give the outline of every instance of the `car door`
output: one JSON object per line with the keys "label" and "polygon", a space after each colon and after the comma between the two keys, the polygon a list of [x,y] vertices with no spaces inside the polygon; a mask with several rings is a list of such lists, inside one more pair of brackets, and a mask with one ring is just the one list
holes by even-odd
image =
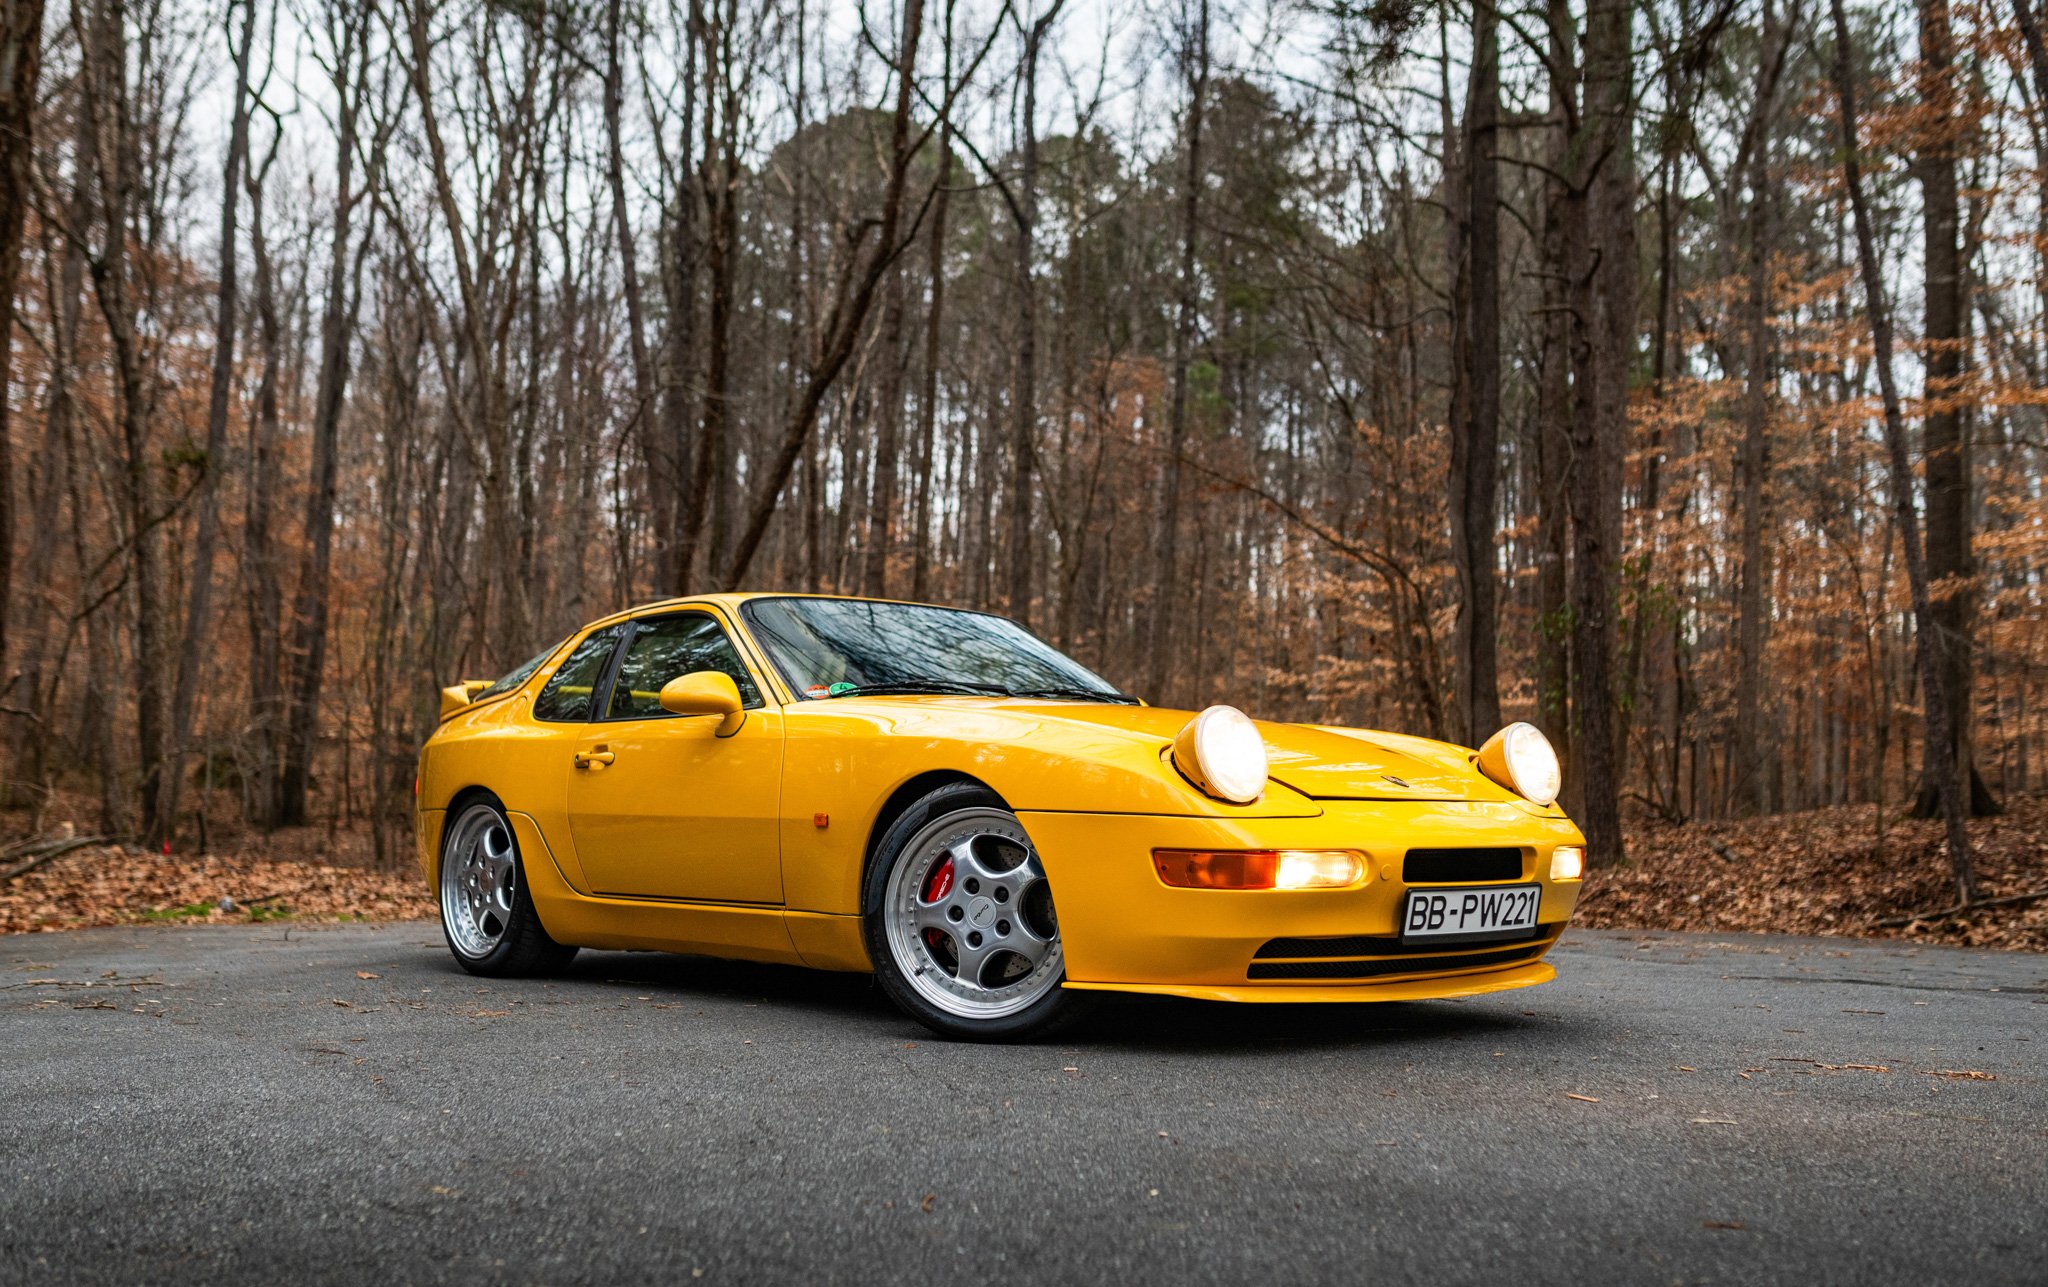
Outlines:
{"label": "car door", "polygon": [[[573,846],[591,889],[601,894],[700,901],[775,905],[783,902],[778,833],[783,740],[782,713],[763,699],[762,690],[715,615],[699,609],[637,619],[604,687],[604,704],[578,741],[570,772],[567,806]],[[733,734],[718,736],[719,716],[676,716],[662,709],[657,696],[665,682],[702,669],[732,676],[744,704],[744,720]]]}

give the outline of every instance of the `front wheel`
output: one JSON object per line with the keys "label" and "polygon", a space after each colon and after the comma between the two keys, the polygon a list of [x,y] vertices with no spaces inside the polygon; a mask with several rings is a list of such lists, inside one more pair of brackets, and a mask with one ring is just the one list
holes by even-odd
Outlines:
{"label": "front wheel", "polygon": [[1064,960],[1050,885],[1032,842],[1016,817],[992,792],[969,783],[941,787],[916,802],[884,833],[864,886],[864,928],[869,954],[884,992],[907,1014],[942,1035],[975,1040],[1010,1040],[1038,1035],[1075,1017],[1083,998],[1063,990]]}
{"label": "front wheel", "polygon": [[460,810],[444,835],[440,862],[439,901],[444,934],[456,962],[473,975],[500,977],[544,973],[566,965],[578,949],[555,942],[542,927],[528,891],[516,838],[502,806],[492,799],[475,799]]}

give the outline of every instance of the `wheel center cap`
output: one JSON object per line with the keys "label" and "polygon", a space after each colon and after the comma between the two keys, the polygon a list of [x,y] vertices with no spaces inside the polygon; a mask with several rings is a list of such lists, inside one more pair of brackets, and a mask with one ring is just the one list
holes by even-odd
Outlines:
{"label": "wheel center cap", "polygon": [[995,907],[992,901],[985,897],[978,897],[969,905],[968,920],[977,927],[987,927],[995,918]]}

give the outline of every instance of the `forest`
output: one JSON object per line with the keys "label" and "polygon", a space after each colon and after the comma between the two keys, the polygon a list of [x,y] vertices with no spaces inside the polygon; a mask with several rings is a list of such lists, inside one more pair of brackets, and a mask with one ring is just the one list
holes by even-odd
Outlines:
{"label": "forest", "polygon": [[368,834],[379,861],[408,862],[413,769],[442,685],[499,674],[588,619],[648,599],[732,587],[856,592],[1001,610],[1147,701],[1413,732],[1473,744],[1513,718],[1551,734],[1595,863],[1621,860],[1632,826],[1858,805],[1944,818],[1952,892],[1971,900],[1968,816],[1995,813],[2048,781],[2048,54],[2032,0],[1468,0],[875,0],[0,0],[0,789],[14,835],[74,825],[183,851],[303,825]]}

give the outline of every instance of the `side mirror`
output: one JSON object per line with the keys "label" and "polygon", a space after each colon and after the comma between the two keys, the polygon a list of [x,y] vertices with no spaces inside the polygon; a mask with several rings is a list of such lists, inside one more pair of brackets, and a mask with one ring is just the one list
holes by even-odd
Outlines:
{"label": "side mirror", "polygon": [[722,738],[736,733],[745,721],[743,702],[735,682],[728,674],[715,671],[698,671],[679,676],[665,684],[659,694],[659,703],[664,710],[679,715],[716,715],[723,716],[715,734]]}

